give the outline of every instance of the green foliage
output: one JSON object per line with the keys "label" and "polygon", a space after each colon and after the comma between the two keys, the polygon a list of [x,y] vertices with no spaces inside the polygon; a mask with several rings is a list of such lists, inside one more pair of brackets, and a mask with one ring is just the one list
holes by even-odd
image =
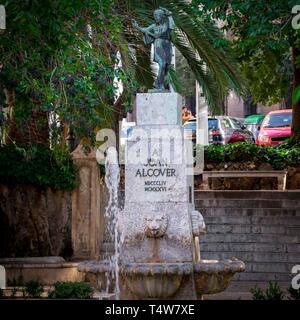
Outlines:
{"label": "green foliage", "polygon": [[293,98],[292,96],[293,104],[296,104],[300,99],[300,85],[296,87],[293,93]]}
{"label": "green foliage", "polygon": [[295,289],[291,286],[288,288],[289,296],[290,294],[289,299],[294,300],[300,300],[300,287],[299,289]]}
{"label": "green foliage", "polygon": [[[244,92],[244,83],[229,45],[223,34],[197,7],[182,0],[168,1],[109,0],[71,1],[66,0],[56,1],[25,1],[6,0],[7,30],[0,38],[0,53],[1,59],[0,82],[0,125],[9,128],[16,121],[17,127],[23,129],[32,126],[33,114],[44,114],[44,121],[51,118],[51,145],[60,143],[69,128],[74,135],[88,144],[95,143],[95,133],[99,128],[111,127],[117,117],[131,108],[133,95],[139,90],[143,90],[152,86],[153,80],[150,57],[150,47],[144,44],[141,34],[133,30],[130,21],[135,17],[143,26],[153,22],[153,10],[161,5],[171,10],[178,28],[173,35],[173,42],[186,60],[190,69],[201,85],[208,104],[216,110],[225,94],[231,89],[235,90],[239,96]],[[169,80],[180,90],[178,78],[172,71]],[[13,108],[12,116],[7,117],[3,110],[7,107]],[[120,94],[115,80],[122,82],[124,91]],[[14,100],[7,106],[8,99],[1,93],[5,91]],[[6,137],[17,143],[17,139],[5,130]],[[45,125],[38,130],[45,130]]]}
{"label": "green foliage", "polygon": [[2,288],[0,288],[0,299],[4,298],[4,292]]}
{"label": "green foliage", "polygon": [[[29,127],[32,121],[31,116],[33,112],[44,113],[52,119],[51,132],[52,144],[60,141],[65,125],[69,125],[76,137],[80,139],[86,138],[91,144],[95,139],[95,131],[100,127],[106,127],[111,124],[114,104],[118,89],[114,80],[122,81],[125,90],[122,95],[123,107],[131,102],[131,97],[135,91],[136,85],[132,75],[125,66],[121,67],[118,51],[124,54],[128,50],[121,37],[122,24],[120,18],[113,8],[115,0],[73,1],[64,0],[58,1],[23,1],[7,0],[6,4],[7,20],[7,30],[0,38],[0,54],[1,58],[0,81],[0,92],[4,89],[15,94],[13,105],[13,118],[6,119],[8,127],[12,119],[17,122],[18,127]],[[0,96],[0,116],[8,100]]]}
{"label": "green foliage", "polygon": [[50,291],[48,296],[49,298],[60,299],[64,298],[81,299],[88,299],[92,298],[93,292],[94,291],[92,287],[87,283],[83,282],[57,282],[54,284],[54,288],[51,292]]}
{"label": "green foliage", "polygon": [[26,148],[20,148],[14,145],[6,145],[1,147],[0,148],[0,179],[1,183],[12,184],[28,184],[35,185],[39,187],[46,187],[50,186],[56,189],[69,190],[73,190],[77,183],[77,172],[67,150],[58,149],[55,153],[54,151],[42,146],[33,146]]}
{"label": "green foliage", "polygon": [[263,163],[267,163],[277,170],[281,170],[290,166],[300,166],[300,145],[294,145],[289,141],[276,146],[259,146],[255,144],[249,144],[244,142],[224,145],[210,145],[205,148],[205,163],[214,163],[243,162],[250,161],[258,165]]}
{"label": "green foliage", "polygon": [[274,282],[269,282],[269,286],[266,290],[265,294],[266,300],[283,300],[284,296],[284,294],[278,283],[276,281]]}
{"label": "green foliage", "polygon": [[250,289],[250,291],[252,294],[252,299],[255,300],[265,300],[265,296],[263,290],[260,288],[256,286],[255,287]]}
{"label": "green foliage", "polygon": [[291,10],[293,6],[298,4],[298,0],[282,0],[284,1],[271,0],[266,3],[261,1],[227,0],[193,0],[193,3],[201,6],[208,16],[226,21],[223,25],[223,29],[233,33],[232,46],[240,62],[243,71],[249,83],[251,93],[255,102],[260,102],[266,104],[271,104],[276,103],[287,96],[292,80],[293,71],[291,57],[291,47],[293,42],[295,32],[291,26]]}
{"label": "green foliage", "polygon": [[40,298],[44,290],[43,284],[40,281],[36,280],[31,280],[25,283],[25,291],[24,289],[25,295],[26,297],[35,298]]}
{"label": "green foliage", "polygon": [[274,282],[270,281],[268,285],[268,287],[265,291],[265,293],[262,289],[255,286],[255,288],[251,288],[250,291],[252,294],[253,301],[254,300],[283,300],[284,298],[284,293],[277,282],[275,280]]}

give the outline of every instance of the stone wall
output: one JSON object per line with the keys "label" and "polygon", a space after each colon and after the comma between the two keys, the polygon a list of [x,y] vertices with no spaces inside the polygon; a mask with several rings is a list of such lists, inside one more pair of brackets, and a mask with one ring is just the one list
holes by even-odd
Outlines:
{"label": "stone wall", "polygon": [[219,259],[235,257],[244,261],[246,265],[246,271],[235,276],[236,283],[249,283],[251,288],[258,283],[266,283],[271,280],[275,280],[288,287],[292,278],[291,270],[293,266],[300,263],[300,191],[204,191],[195,191],[196,208],[202,212],[207,226],[207,234],[200,239],[201,259]]}
{"label": "stone wall", "polygon": [[95,150],[88,154],[84,153],[80,144],[71,155],[77,167],[80,180],[80,185],[71,192],[61,191],[56,191],[50,188],[39,188],[32,186],[12,186],[0,185],[0,257],[30,257],[61,256],[71,260],[94,259],[99,257],[101,250],[105,226],[104,214],[107,197],[103,179],[100,175]]}
{"label": "stone wall", "polygon": [[0,257],[17,257],[40,256],[62,256],[67,258],[72,255],[71,232],[71,193],[62,191],[56,191],[49,188],[42,190],[32,186],[10,186],[0,185]]}

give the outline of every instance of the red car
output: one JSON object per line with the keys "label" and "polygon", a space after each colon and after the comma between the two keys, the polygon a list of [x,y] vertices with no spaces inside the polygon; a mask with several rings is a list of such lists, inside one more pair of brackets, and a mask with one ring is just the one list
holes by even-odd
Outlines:
{"label": "red car", "polygon": [[282,142],[291,136],[292,113],[292,109],[287,109],[285,110],[281,110],[273,111],[267,114],[263,121],[261,125],[260,131],[257,140],[257,145],[273,145],[278,144]]}

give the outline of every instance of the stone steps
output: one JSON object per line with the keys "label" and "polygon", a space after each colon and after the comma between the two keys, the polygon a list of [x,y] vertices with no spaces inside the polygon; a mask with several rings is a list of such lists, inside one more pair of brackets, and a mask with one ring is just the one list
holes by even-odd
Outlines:
{"label": "stone steps", "polygon": [[[250,292],[250,289],[255,287],[256,286],[264,290],[268,288],[268,283],[264,281],[258,282],[260,281],[243,281],[242,285],[239,281],[233,280],[229,286],[227,290],[227,292]],[[290,284],[289,281],[277,281],[279,286],[284,290],[288,289]]]}
{"label": "stone steps", "polygon": [[243,283],[246,281],[260,282],[264,282],[266,285],[271,281],[278,281],[282,282],[291,283],[291,281],[292,277],[287,273],[281,272],[265,272],[262,271],[258,272],[246,272],[234,275],[234,280],[238,283]]}
{"label": "stone steps", "polygon": [[241,208],[233,207],[210,207],[196,206],[197,209],[201,211],[201,213],[207,217],[212,216],[214,217],[219,216],[226,216],[230,215],[235,216],[247,216],[266,217],[270,216],[272,217],[277,216],[275,217],[281,216],[300,217],[300,208],[249,208],[245,207]]}
{"label": "stone steps", "polygon": [[201,241],[200,245],[201,251],[205,256],[205,252],[226,252],[230,255],[238,255],[242,252],[269,254],[286,253],[299,254],[300,250],[300,244],[289,244],[267,243],[223,243],[225,242],[206,243]]}
{"label": "stone steps", "polygon": [[[241,251],[237,252],[227,251],[217,251],[213,252],[205,251],[201,250],[201,259],[225,259],[235,257],[247,263],[247,262],[251,263],[257,261],[262,264],[270,262],[278,264],[282,263],[285,265],[292,265],[286,268],[290,271],[293,265],[299,263],[299,253],[291,253],[288,255],[281,253],[272,253],[262,252],[258,253],[254,252],[245,252]],[[246,270],[251,270],[248,264]],[[287,270],[285,268],[284,272]]]}
{"label": "stone steps", "polygon": [[295,235],[282,235],[284,236],[273,234],[229,234],[231,233],[223,234],[216,234],[208,233],[202,237],[202,242],[215,243],[213,242],[236,243],[280,243],[284,244],[289,243],[299,243],[299,236]]}
{"label": "stone steps", "polygon": [[[268,282],[264,281],[246,281],[240,282],[242,281],[233,280],[229,286],[226,291],[219,293],[211,295],[204,295],[204,300],[252,300],[252,294],[250,290],[256,286],[264,290],[268,289]],[[287,291],[288,288],[291,282],[287,281],[277,281],[280,287],[285,295],[286,300],[288,295]]]}
{"label": "stone steps", "polygon": [[[300,225],[296,226],[294,225],[288,226],[290,225],[280,225],[276,224],[277,219],[276,221],[269,221],[273,224],[264,225],[256,224],[246,224],[242,225],[238,224],[221,224],[223,225],[215,224],[207,224],[207,233],[208,234],[212,233],[217,234],[225,234],[229,233],[234,234],[251,234],[259,236],[263,234],[268,235],[280,235],[295,236],[300,235]],[[208,222],[206,218],[206,224]]]}
{"label": "stone steps", "polygon": [[300,208],[300,200],[295,200],[273,199],[218,199],[220,198],[212,199],[202,199],[201,200],[197,199],[195,201],[195,206],[201,208],[265,208],[269,209],[273,208],[276,209],[280,208],[287,209],[291,208],[295,209]]}
{"label": "stone steps", "polygon": [[293,266],[300,263],[300,191],[245,191],[195,191],[195,206],[203,215],[207,228],[207,234],[200,238],[201,259],[223,259],[235,257],[245,261],[247,271],[234,275],[237,291],[243,292],[244,282],[250,281],[254,287],[256,283],[263,283],[266,287],[268,282],[274,280],[289,284],[292,278],[291,270]]}
{"label": "stone steps", "polygon": [[230,190],[226,191],[220,190],[205,191],[195,190],[195,200],[212,199],[245,199],[247,200],[251,199],[255,200],[262,199],[274,199],[278,200],[282,199],[287,200],[300,200],[300,190],[292,191],[288,190],[286,191],[270,190],[272,191],[266,190],[246,190],[248,191]]}
{"label": "stone steps", "polygon": [[226,216],[224,215],[215,217],[213,216],[206,216],[204,213],[203,216],[207,226],[211,224],[215,224],[220,225],[222,224],[227,225],[248,225],[246,224],[255,225],[267,225],[267,226],[275,224],[278,225],[285,224],[288,226],[294,227],[300,226],[299,217],[286,217],[284,216],[280,217],[274,216],[276,217],[268,216],[269,217],[245,216],[230,215]]}

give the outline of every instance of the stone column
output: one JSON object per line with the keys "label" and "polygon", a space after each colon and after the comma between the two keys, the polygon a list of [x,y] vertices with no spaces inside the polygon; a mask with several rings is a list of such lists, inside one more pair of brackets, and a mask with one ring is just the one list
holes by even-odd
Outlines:
{"label": "stone column", "polygon": [[72,198],[72,234],[73,260],[90,259],[98,259],[100,252],[104,227],[103,218],[103,214],[101,211],[101,193],[102,183],[100,177],[98,165],[96,158],[96,151],[94,150],[87,155],[83,151],[80,144],[72,154],[72,157],[79,170],[80,184],[78,188],[73,191]]}
{"label": "stone column", "polygon": [[6,287],[6,274],[4,266],[1,266],[0,264],[0,289],[5,289]]}

